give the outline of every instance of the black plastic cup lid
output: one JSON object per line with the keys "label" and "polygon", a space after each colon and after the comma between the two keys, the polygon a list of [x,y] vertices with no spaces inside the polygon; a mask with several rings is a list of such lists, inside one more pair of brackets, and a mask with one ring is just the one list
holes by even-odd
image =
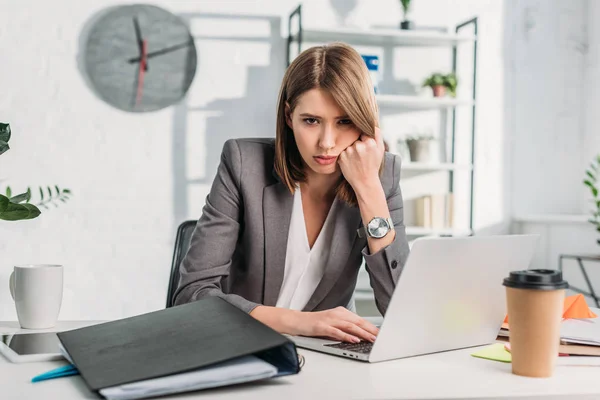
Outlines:
{"label": "black plastic cup lid", "polygon": [[510,272],[509,277],[504,279],[503,285],[508,287],[522,289],[545,290],[552,290],[565,289],[569,287],[568,282],[563,279],[561,271],[544,269],[534,269],[530,270],[526,270]]}

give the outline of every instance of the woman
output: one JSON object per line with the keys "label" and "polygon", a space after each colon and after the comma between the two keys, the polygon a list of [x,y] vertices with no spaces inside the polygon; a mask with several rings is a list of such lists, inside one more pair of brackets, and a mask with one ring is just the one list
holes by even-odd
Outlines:
{"label": "woman", "polygon": [[216,177],[191,240],[190,248],[180,267],[180,282],[173,299],[176,305],[194,301],[206,296],[219,296],[281,333],[309,336],[325,336],[348,342],[374,341],[379,329],[346,308],[351,302],[358,272],[364,257],[378,309],[384,314],[409,251],[403,223],[403,202],[399,185],[400,158],[385,152],[378,124],[378,110],[367,68],[359,54],[348,45],[337,43],[326,46],[313,47],[300,54],[288,68],[283,80],[278,102],[276,139],[232,139],[225,143]]}

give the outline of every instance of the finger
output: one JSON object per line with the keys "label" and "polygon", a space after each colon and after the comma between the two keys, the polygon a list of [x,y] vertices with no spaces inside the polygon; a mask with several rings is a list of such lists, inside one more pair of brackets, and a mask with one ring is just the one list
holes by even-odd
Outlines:
{"label": "finger", "polygon": [[352,335],[332,326],[330,326],[327,330],[326,335],[334,339],[351,343],[359,343],[360,339],[357,337]]}
{"label": "finger", "polygon": [[375,335],[362,328],[356,324],[352,322],[348,321],[342,321],[334,326],[344,332],[352,335],[366,341],[373,342],[375,341],[376,337]]}
{"label": "finger", "polygon": [[359,316],[353,312],[345,308],[340,306],[333,310],[335,314],[334,313],[334,318],[342,320],[349,324],[355,325],[364,332],[367,332],[367,337],[364,338],[367,340],[374,340],[373,336],[377,336],[380,330],[374,325],[365,319]]}
{"label": "finger", "polygon": [[374,138],[378,143],[382,143],[382,137],[380,128],[376,127],[375,126],[374,133]]}
{"label": "finger", "polygon": [[384,146],[383,140],[380,128],[376,127],[375,126],[375,131],[374,138],[378,145],[378,147],[379,145],[382,149]]}
{"label": "finger", "polygon": [[359,317],[359,321],[355,322],[356,324],[364,330],[375,336],[377,336],[379,332],[379,327],[378,329],[375,325],[368,321],[364,319]]}
{"label": "finger", "polygon": [[353,147],[355,148],[356,152],[360,154],[361,153],[366,149],[366,142],[362,142],[362,141],[354,144]]}

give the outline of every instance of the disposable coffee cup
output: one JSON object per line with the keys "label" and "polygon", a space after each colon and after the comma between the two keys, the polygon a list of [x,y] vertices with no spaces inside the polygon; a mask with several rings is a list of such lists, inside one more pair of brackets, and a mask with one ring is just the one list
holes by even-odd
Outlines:
{"label": "disposable coffee cup", "polygon": [[512,373],[517,375],[531,377],[549,377],[553,374],[558,354],[560,338],[560,331],[565,293],[568,283],[564,280],[560,271],[541,269],[528,270],[511,272],[503,283],[506,288],[508,314],[509,336],[512,360]]}

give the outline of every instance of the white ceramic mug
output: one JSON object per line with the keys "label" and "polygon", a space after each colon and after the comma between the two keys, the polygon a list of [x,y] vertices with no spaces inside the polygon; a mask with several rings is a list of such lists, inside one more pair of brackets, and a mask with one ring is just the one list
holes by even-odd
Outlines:
{"label": "white ceramic mug", "polygon": [[43,329],[55,327],[61,306],[63,294],[63,265],[55,265],[37,264],[39,265],[25,265],[15,266],[10,278],[9,284],[11,295],[14,299],[20,326],[26,329]]}

